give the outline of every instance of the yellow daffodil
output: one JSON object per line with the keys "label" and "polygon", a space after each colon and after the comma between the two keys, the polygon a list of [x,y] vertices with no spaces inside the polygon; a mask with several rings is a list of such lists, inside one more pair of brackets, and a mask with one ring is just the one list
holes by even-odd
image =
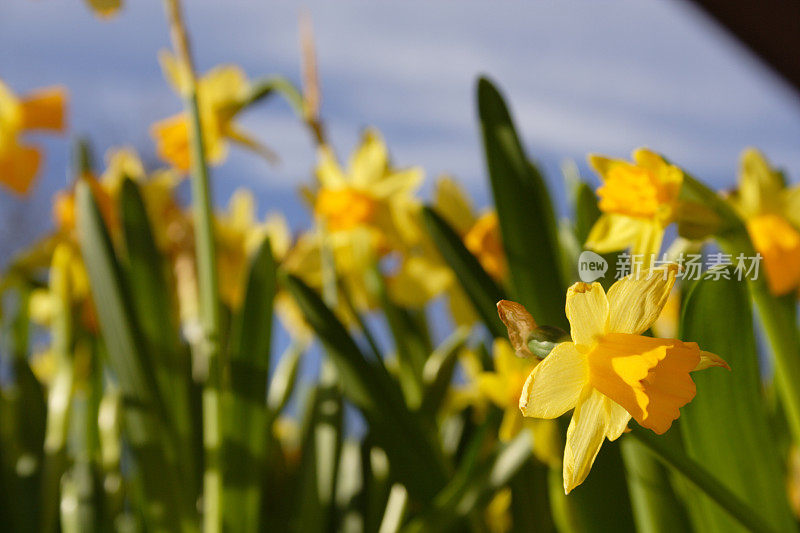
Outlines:
{"label": "yellow daffodil", "polygon": [[388,150],[379,132],[373,129],[367,129],[358,148],[353,152],[346,171],[339,164],[332,150],[324,145],[319,152],[319,163],[315,171],[320,186],[312,199],[315,216],[325,224],[326,231],[336,238],[356,230],[365,229],[371,231],[377,250],[398,249],[419,238],[412,217],[419,204],[413,196],[423,180],[423,171],[417,167],[396,170],[390,165]]}
{"label": "yellow daffodil", "polygon": [[782,295],[797,290],[800,285],[800,206],[800,186],[787,187],[781,173],[771,167],[768,161],[758,150],[751,148],[744,151],[741,158],[739,189],[731,198],[732,202],[744,219],[754,247],[762,256],[769,289],[774,295]]}
{"label": "yellow daffodil", "polygon": [[368,129],[350,159],[347,169],[341,167],[331,149],[326,146],[320,148],[316,175],[319,185],[312,191],[306,193],[322,231],[309,232],[301,236],[286,260],[286,268],[302,278],[312,286],[321,287],[325,278],[323,255],[329,252],[337,276],[349,291],[354,303],[359,309],[371,307],[371,298],[364,286],[364,273],[380,259],[392,253],[402,254],[420,241],[420,230],[414,214],[419,211],[420,205],[414,194],[424,178],[420,168],[396,169],[390,164],[388,150],[379,133],[373,129]]}
{"label": "yellow daffodil", "polygon": [[632,254],[644,256],[645,261],[651,260],[660,250],[665,228],[676,219],[679,193],[683,182],[683,172],[676,166],[669,164],[660,155],[642,147],[633,152],[633,162],[596,155],[589,155],[589,163],[600,176],[604,183],[598,188],[599,206],[602,213],[590,232],[585,246],[601,253],[623,250],[630,247]]}
{"label": "yellow daffodil", "polygon": [[60,87],[54,87],[37,90],[23,97],[18,97],[0,80],[0,182],[15,194],[24,195],[28,193],[41,165],[42,155],[41,150],[24,142],[22,134],[31,131],[63,132],[65,127],[66,90]]}
{"label": "yellow daffodil", "polygon": [[574,407],[573,417],[568,429],[563,464],[564,489],[568,493],[586,478],[604,439],[615,440],[624,432],[631,417],[641,425],[659,434],[666,432],[679,414],[679,409],[694,397],[696,389],[689,373],[712,366],[728,366],[719,356],[701,350],[696,343],[643,336],[659,315],[675,282],[677,266],[671,265],[624,277],[614,284],[606,295],[600,283],[575,283],[567,292],[566,314],[571,326],[572,342],[561,343],[535,368],[526,381],[518,406],[525,416],[549,419],[559,417]]}
{"label": "yellow daffodil", "polygon": [[463,238],[466,248],[476,256],[486,272],[498,281],[506,277],[506,263],[505,254],[502,244],[497,213],[493,211],[489,211],[478,218],[474,225]]}
{"label": "yellow daffodil", "polygon": [[483,371],[477,377],[478,393],[505,412],[498,435],[501,441],[509,442],[524,429],[530,430],[534,453],[542,461],[551,464],[558,464],[556,429],[555,423],[548,420],[536,420],[524,417],[519,409],[519,399],[527,379],[539,361],[537,358],[521,358],[517,356],[509,343],[502,339],[497,339],[494,344],[494,372]]}
{"label": "yellow daffodil", "polygon": [[[233,65],[223,65],[214,68],[197,81],[197,99],[200,112],[203,139],[208,163],[216,164],[222,162],[226,158],[228,140],[236,142],[270,159],[275,157],[271,150],[258,142],[235,123],[235,119],[245,106],[251,93],[251,85],[242,69]],[[186,172],[190,166],[189,118],[184,111],[173,116],[160,121],[153,125],[152,135],[155,140],[158,155],[177,169]],[[181,95],[185,94],[187,87],[187,76],[174,56],[167,52],[162,52],[159,57],[165,77],[176,92]]]}

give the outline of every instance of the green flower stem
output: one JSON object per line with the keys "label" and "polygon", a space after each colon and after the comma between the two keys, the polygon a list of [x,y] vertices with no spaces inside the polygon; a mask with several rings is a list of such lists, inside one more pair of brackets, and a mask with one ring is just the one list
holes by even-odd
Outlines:
{"label": "green flower stem", "polygon": [[218,298],[218,279],[210,184],[197,97],[197,83],[181,11],[180,0],[165,0],[173,45],[187,82],[183,98],[190,121],[191,185],[192,190],[197,264],[200,318],[202,330],[202,339],[198,347],[208,364],[208,376],[202,395],[203,421],[203,441],[206,460],[203,487],[203,529],[207,532],[219,532],[222,528],[222,476],[219,462],[222,432],[221,418],[222,380],[222,365],[219,340],[220,322],[220,312]]}
{"label": "green flower stem", "polygon": [[773,530],[765,520],[747,503],[734,494],[701,465],[673,447],[666,444],[664,440],[638,425],[632,425],[630,435],[653,452],[666,464],[684,477],[715,502],[748,530],[755,532],[769,532]]}

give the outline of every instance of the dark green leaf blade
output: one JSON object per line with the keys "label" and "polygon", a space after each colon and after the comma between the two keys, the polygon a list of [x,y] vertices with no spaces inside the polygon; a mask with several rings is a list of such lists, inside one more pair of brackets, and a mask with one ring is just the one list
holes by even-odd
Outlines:
{"label": "dark green leaf blade", "polygon": [[423,217],[427,231],[444,259],[453,270],[481,319],[495,338],[505,338],[507,333],[498,315],[496,306],[498,301],[504,299],[503,292],[481,266],[478,260],[464,245],[461,239],[445,220],[430,207],[426,205],[423,209]]}
{"label": "dark green leaf blade", "polygon": [[501,94],[491,81],[482,77],[477,82],[477,101],[487,167],[497,211],[513,289],[513,297],[527,308],[538,323],[563,327],[567,326],[563,311],[566,287],[560,272],[556,221],[545,182],[540,172],[526,157],[511,116]]}

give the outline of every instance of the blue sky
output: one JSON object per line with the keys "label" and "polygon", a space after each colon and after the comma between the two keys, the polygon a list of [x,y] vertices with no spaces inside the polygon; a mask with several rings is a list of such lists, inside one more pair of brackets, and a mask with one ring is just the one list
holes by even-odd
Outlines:
{"label": "blue sky", "polygon": [[[426,194],[436,176],[446,171],[460,178],[482,206],[489,201],[475,117],[473,94],[475,76],[487,72],[506,91],[530,154],[543,164],[558,196],[561,185],[557,167],[565,159],[575,159],[582,165],[587,152],[598,151],[622,157],[639,145],[651,146],[719,188],[732,185],[739,151],[748,144],[761,147],[795,179],[800,171],[800,100],[770,72],[690,6],[680,1],[460,2],[336,0],[305,3],[314,21],[323,91],[323,112],[339,154],[346,156],[364,126],[374,125],[383,131],[398,165],[421,165],[427,170]],[[155,54],[169,44],[160,1],[129,1],[124,11],[109,23],[96,20],[78,0],[13,0],[0,6],[0,76],[18,91],[63,82],[71,91],[71,134],[89,135],[99,154],[114,145],[134,145],[151,163],[157,164],[147,127],[154,121],[178,110],[181,104],[162,80]],[[186,3],[197,60],[201,71],[223,62],[239,62],[252,77],[276,73],[298,80],[297,16],[301,5],[287,2],[193,0]],[[307,219],[294,190],[309,179],[314,157],[308,137],[282,102],[272,101],[246,114],[243,122],[282,155],[282,165],[273,168],[252,155],[234,150],[226,164],[214,172],[217,199],[224,202],[236,186],[250,186],[258,195],[262,212],[281,207],[297,228]],[[4,254],[48,228],[50,194],[65,184],[68,141],[57,139],[44,141],[49,150],[46,167],[35,194],[25,202],[0,197],[3,218],[14,218],[14,233],[0,247]]]}

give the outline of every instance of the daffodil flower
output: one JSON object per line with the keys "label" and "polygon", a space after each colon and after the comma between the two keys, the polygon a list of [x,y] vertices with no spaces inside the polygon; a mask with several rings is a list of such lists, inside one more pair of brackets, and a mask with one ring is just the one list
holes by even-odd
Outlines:
{"label": "daffodil flower", "polygon": [[589,155],[589,163],[602,179],[604,183],[597,190],[601,215],[591,230],[585,246],[601,253],[623,250],[630,247],[632,254],[644,256],[646,264],[660,251],[665,228],[676,219],[678,208],[678,197],[683,181],[683,172],[677,166],[669,164],[660,155],[641,147],[633,152],[633,162],[596,155]]}
{"label": "daffodil flower", "polygon": [[800,287],[800,208],[800,186],[787,187],[781,173],[771,167],[769,163],[758,150],[751,148],[742,152],[741,161],[739,189],[730,199],[744,220],[754,248],[762,255],[769,289],[775,295],[783,295],[796,290]]}
{"label": "daffodil flower", "polygon": [[419,201],[413,196],[423,179],[423,171],[417,167],[397,169],[390,164],[388,150],[380,134],[375,129],[367,129],[345,168],[341,166],[330,147],[322,146],[319,151],[319,160],[316,172],[318,187],[305,192],[321,229],[301,236],[287,258],[285,267],[313,286],[321,286],[324,277],[322,256],[324,248],[330,250],[337,276],[347,288],[355,306],[361,309],[370,307],[373,300],[364,286],[364,274],[374,266],[375,261],[392,253],[402,254],[421,240],[420,229],[414,218],[420,207]]}
{"label": "daffodil flower", "polygon": [[[242,69],[233,65],[223,65],[214,68],[197,81],[197,99],[200,112],[203,138],[207,161],[213,164],[221,163],[227,155],[227,140],[234,141],[262,155],[269,160],[276,160],[273,152],[239,127],[235,122],[237,115],[244,107],[251,92],[251,85]],[[177,169],[185,172],[189,170],[190,159],[189,119],[185,111],[153,124],[152,135],[155,140],[158,155]],[[185,94],[187,89],[187,75],[175,57],[168,52],[161,52],[159,58],[165,77],[176,92],[181,95]]]}
{"label": "daffodil flower", "polygon": [[23,134],[32,131],[62,132],[65,128],[65,119],[66,91],[60,87],[40,89],[20,98],[15,95],[7,85],[0,81],[0,182],[10,190],[19,195],[27,195],[41,165],[42,154],[40,149],[27,143],[21,138]]}
{"label": "daffodil flower", "polygon": [[563,464],[564,492],[569,493],[585,479],[605,438],[613,441],[623,433],[632,417],[642,426],[662,435],[680,415],[679,409],[695,396],[696,389],[689,372],[716,366],[729,367],[719,356],[700,350],[697,343],[643,336],[661,312],[675,281],[677,265],[670,265],[625,277],[614,284],[607,295],[599,283],[576,283],[567,291],[566,314],[570,322],[572,341],[558,344],[547,357],[534,368],[527,380],[518,404],[524,416],[548,419],[555,418],[575,409],[567,433]]}

